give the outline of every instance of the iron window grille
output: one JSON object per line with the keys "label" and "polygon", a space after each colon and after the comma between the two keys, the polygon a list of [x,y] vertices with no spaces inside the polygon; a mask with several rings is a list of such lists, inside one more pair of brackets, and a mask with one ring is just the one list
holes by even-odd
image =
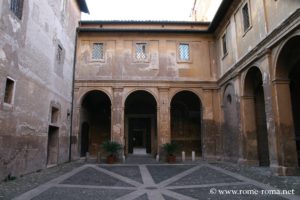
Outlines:
{"label": "iron window grille", "polygon": [[92,52],[92,59],[95,60],[103,60],[104,58],[104,47],[103,43],[94,43],[92,49],[93,47]]}
{"label": "iron window grille", "polygon": [[179,59],[182,61],[189,61],[190,59],[190,48],[189,44],[185,44],[181,43],[180,45],[179,43]]}
{"label": "iron window grille", "polygon": [[136,43],[136,56],[135,56],[138,61],[142,61],[147,59],[146,50],[146,43]]}
{"label": "iron window grille", "polygon": [[23,6],[23,0],[11,0],[10,6],[10,10],[21,20],[22,16]]}

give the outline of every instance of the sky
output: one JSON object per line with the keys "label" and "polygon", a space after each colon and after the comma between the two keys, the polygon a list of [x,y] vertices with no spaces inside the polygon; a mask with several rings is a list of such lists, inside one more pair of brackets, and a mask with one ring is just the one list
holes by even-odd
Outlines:
{"label": "sky", "polygon": [[191,20],[190,16],[191,12],[194,2],[194,0],[86,0],[90,13],[90,15],[82,13],[82,20],[155,20],[182,21],[186,21]]}

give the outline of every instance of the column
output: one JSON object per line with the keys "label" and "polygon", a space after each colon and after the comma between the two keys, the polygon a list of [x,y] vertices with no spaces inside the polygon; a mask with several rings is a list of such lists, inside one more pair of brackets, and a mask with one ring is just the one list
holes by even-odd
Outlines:
{"label": "column", "polygon": [[123,145],[125,145],[124,136],[124,110],[122,105],[123,87],[114,87],[113,90],[113,95],[111,113],[111,139]]}
{"label": "column", "polygon": [[169,88],[167,88],[161,87],[163,88],[159,88],[159,99],[157,113],[157,118],[158,132],[157,137],[158,135],[158,153],[160,152],[160,148],[162,145],[171,141],[170,124],[170,111],[169,92]]}

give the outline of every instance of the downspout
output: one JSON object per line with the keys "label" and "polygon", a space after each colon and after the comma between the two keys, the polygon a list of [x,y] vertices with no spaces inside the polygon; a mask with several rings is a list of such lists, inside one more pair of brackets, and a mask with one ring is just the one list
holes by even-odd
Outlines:
{"label": "downspout", "polygon": [[[75,78],[75,72],[77,57],[77,42],[79,29],[77,28],[76,27],[75,44],[74,54],[73,69],[72,86],[72,92],[71,109],[71,118],[70,129],[69,146],[69,162],[71,162],[72,158],[72,141],[73,127],[73,123],[74,105],[74,96]],[[79,22],[79,27],[80,25],[80,20]]]}

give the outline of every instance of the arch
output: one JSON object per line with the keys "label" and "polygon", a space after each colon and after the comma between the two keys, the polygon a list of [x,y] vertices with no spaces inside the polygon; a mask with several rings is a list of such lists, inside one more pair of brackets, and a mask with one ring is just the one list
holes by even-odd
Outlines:
{"label": "arch", "polygon": [[247,70],[244,80],[243,89],[244,96],[243,97],[243,107],[242,107],[244,114],[244,134],[246,138],[245,140],[247,160],[253,162],[257,162],[261,166],[270,166],[269,155],[268,136],[266,116],[265,108],[265,104],[262,73],[259,68],[254,66]]}
{"label": "arch", "polygon": [[[85,94],[81,100],[80,109],[80,121],[81,127],[79,140],[80,148],[79,152],[83,157],[87,151],[93,156],[96,156],[98,152],[103,150],[99,146],[106,140],[111,140],[111,101],[109,96],[104,92],[100,90],[91,90]],[[88,145],[84,140],[88,137]],[[82,125],[88,125],[88,129],[87,127]],[[89,135],[82,135],[87,134]]]}
{"label": "arch", "polygon": [[[273,63],[275,63],[275,67],[273,73],[273,78],[274,76],[276,80],[277,79],[281,78],[280,75],[281,70],[285,67],[279,64],[282,59],[282,54],[284,51],[289,52],[289,49],[287,48],[289,45],[289,43],[293,43],[293,39],[297,38],[298,40],[300,36],[300,30],[291,35],[287,38],[280,44],[276,53],[273,60]],[[286,73],[285,75],[287,75]]]}
{"label": "arch", "polygon": [[[274,88],[276,92],[277,109],[279,129],[278,129],[283,137],[279,140],[284,144],[280,146],[282,146],[283,158],[284,159],[282,164],[285,166],[291,166],[295,167],[300,165],[300,96],[300,50],[300,30],[287,39],[286,41],[282,43],[276,56]],[[285,158],[289,157],[289,159]]]}
{"label": "arch", "polygon": [[203,98],[201,94],[199,93],[200,92],[194,89],[177,89],[175,90],[170,93],[169,104],[171,107],[171,102],[174,96],[179,93],[182,92],[186,92],[184,91],[189,92],[190,92],[196,95],[198,98],[201,104],[201,108],[203,108],[202,100]]}
{"label": "arch", "polygon": [[191,155],[191,151],[196,151],[196,155],[202,155],[202,136],[201,132],[202,128],[202,103],[198,95],[191,91],[185,90],[181,90],[175,94],[172,98],[170,102],[170,106],[171,110],[170,112],[171,124],[171,141],[178,143],[187,154],[187,155]]}
{"label": "arch", "polygon": [[150,94],[155,99],[156,105],[160,105],[157,103],[159,102],[158,97],[152,90],[146,88],[140,89],[142,88],[137,88],[133,89],[128,92],[124,95],[123,102],[122,104],[125,109],[125,105],[126,101],[130,95],[136,92],[137,92],[141,91],[146,92]]}
{"label": "arch", "polygon": [[96,91],[101,92],[105,94],[106,94],[110,101],[111,103],[112,101],[112,97],[110,93],[111,92],[106,91],[108,90],[102,89],[93,89],[95,88],[84,91],[84,93],[79,96],[78,99],[78,106],[81,106],[83,101],[87,95],[91,92]]}
{"label": "arch", "polygon": [[154,95],[148,91],[144,90],[134,90],[127,96],[124,102],[124,122],[125,132],[124,136],[125,144],[125,153],[142,154],[155,154],[156,147],[157,141],[157,133],[156,135],[157,123],[156,121],[157,117],[157,101]]}

